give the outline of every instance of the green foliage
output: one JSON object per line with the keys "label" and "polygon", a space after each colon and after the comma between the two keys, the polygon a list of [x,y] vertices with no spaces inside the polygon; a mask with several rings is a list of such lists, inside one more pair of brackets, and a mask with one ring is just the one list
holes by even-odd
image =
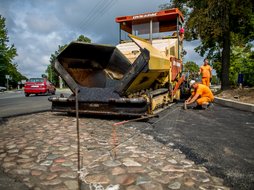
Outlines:
{"label": "green foliage", "polygon": [[[253,45],[246,43],[248,44],[240,43],[245,41],[238,35],[234,34],[232,34],[232,44],[236,44],[238,45],[233,45],[231,46],[229,74],[229,79],[230,85],[235,86],[237,85],[238,75],[240,73],[244,74],[244,85],[250,86],[254,86],[254,78],[253,80],[254,72],[254,53],[253,49],[252,51]],[[213,61],[214,59],[213,65],[213,69],[215,69],[218,77],[221,76],[222,72],[221,73],[222,68],[221,59],[219,53],[215,53],[213,56]]]}
{"label": "green foliage", "polygon": [[254,72],[254,52],[250,50],[252,46],[249,44],[248,44],[244,46],[234,46],[230,49],[232,50],[231,55],[230,76],[229,74],[230,79],[230,83],[233,85],[235,85],[237,84],[238,74],[244,74],[244,85],[250,86],[254,86],[254,78],[253,80]]}
{"label": "green foliage", "polygon": [[[215,62],[214,69],[219,69],[221,70],[216,70],[222,82],[222,88],[228,88],[231,80],[230,77],[230,62],[233,58],[230,58],[230,47],[235,44],[245,44],[254,39],[254,25],[253,2],[252,0],[247,0],[243,1],[237,0],[201,0],[203,1],[195,0],[172,0],[169,6],[177,5],[180,9],[184,11],[187,20],[185,24],[185,39],[188,40],[200,39],[201,43],[195,50],[202,56],[206,55],[209,58]],[[232,40],[237,35],[242,42]]]}
{"label": "green foliage", "polygon": [[214,75],[213,75],[211,80],[211,84],[215,85],[219,85],[220,83],[220,81],[218,77]]}
{"label": "green foliage", "polygon": [[54,71],[53,65],[55,62],[57,57],[61,52],[63,49],[67,47],[67,44],[66,44],[62,46],[59,45],[58,48],[58,50],[53,53],[55,54],[51,54],[50,59],[50,66],[49,64],[46,70],[46,73],[48,73],[48,80],[50,80],[54,85],[59,86],[59,79],[58,75],[55,70]]}
{"label": "green foliage", "polygon": [[[58,46],[58,50],[56,51],[52,54],[51,53],[50,60],[50,66],[49,64],[45,72],[48,73],[48,79],[54,84],[59,87],[60,86],[59,81],[59,76],[58,74],[53,67],[54,64],[58,55],[69,45],[66,44],[62,46],[60,45]],[[85,35],[80,35],[77,39],[77,41],[89,43],[91,43],[91,40],[87,37],[83,36]]]}
{"label": "green foliage", "polygon": [[12,63],[15,56],[17,56],[17,51],[13,44],[12,45],[8,45],[9,40],[8,36],[8,32],[5,23],[5,18],[0,15],[0,85],[4,86],[6,82],[6,80],[5,76],[8,75],[12,78],[9,82],[13,87],[17,86],[17,83],[23,79],[27,79],[22,74],[18,72],[17,68],[17,64],[14,64]]}
{"label": "green foliage", "polygon": [[12,83],[15,87],[18,81],[19,83],[21,80],[25,80],[28,79],[19,72],[18,73],[17,65],[18,67],[17,63],[13,63],[15,64],[10,64],[8,68],[8,73],[12,78],[11,85]]}
{"label": "green foliage", "polygon": [[159,6],[159,9],[162,10],[174,8],[178,8],[182,12],[184,16],[187,16],[188,10],[185,5],[184,3],[186,3],[186,0],[179,1],[173,0],[175,1],[171,1],[168,3],[163,4]]}
{"label": "green foliage", "polygon": [[197,80],[195,79],[199,77],[198,73],[199,71],[199,67],[196,63],[192,61],[190,61],[186,62],[183,66],[183,71],[184,73],[188,73],[188,77],[191,81],[191,79]]}
{"label": "green foliage", "polygon": [[91,43],[91,39],[88,39],[90,38],[83,36],[85,35],[80,35],[77,39],[77,41],[84,42]]}

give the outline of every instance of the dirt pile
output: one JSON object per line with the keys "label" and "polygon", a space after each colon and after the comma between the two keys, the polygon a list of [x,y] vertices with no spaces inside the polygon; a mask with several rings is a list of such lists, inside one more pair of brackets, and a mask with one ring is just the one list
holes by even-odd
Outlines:
{"label": "dirt pile", "polygon": [[241,102],[246,103],[254,104],[254,87],[250,88],[245,88],[239,89],[241,88],[225,90],[216,95],[218,97],[232,100]]}

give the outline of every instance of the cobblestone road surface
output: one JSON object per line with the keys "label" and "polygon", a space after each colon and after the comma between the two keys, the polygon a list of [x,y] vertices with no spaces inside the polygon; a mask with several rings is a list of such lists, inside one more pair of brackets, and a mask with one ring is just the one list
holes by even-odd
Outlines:
{"label": "cobblestone road surface", "polygon": [[[229,189],[223,185],[223,180],[217,177],[211,176],[205,167],[196,164],[192,161],[186,158],[180,150],[158,142],[151,136],[147,134],[143,134],[142,131],[135,129],[135,123],[124,126],[120,126],[114,129],[113,124],[117,121],[91,118],[80,118],[80,151],[82,163],[81,169],[79,172],[82,180],[81,189],[132,190],[151,190],[174,189]],[[60,190],[73,190],[78,189],[77,146],[76,119],[68,116],[46,112],[44,113],[15,117],[1,122],[0,133],[0,165],[4,172],[14,179],[18,180],[24,184],[30,189],[39,190],[49,189]],[[148,123],[138,123],[139,126],[150,127]]]}

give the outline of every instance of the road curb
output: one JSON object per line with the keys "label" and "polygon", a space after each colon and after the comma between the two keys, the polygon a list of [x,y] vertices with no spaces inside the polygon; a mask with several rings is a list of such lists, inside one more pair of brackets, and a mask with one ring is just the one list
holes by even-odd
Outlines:
{"label": "road curb", "polygon": [[234,108],[237,109],[245,111],[252,112],[254,113],[254,105],[252,104],[244,103],[231,100],[221,98],[217,97],[215,97],[214,102],[221,105]]}
{"label": "road curb", "polygon": [[3,121],[10,118],[22,116],[33,114],[47,112],[51,111],[51,108],[47,109],[46,109],[35,111],[27,112],[23,113],[19,113],[5,116],[0,117],[0,124],[2,120]]}

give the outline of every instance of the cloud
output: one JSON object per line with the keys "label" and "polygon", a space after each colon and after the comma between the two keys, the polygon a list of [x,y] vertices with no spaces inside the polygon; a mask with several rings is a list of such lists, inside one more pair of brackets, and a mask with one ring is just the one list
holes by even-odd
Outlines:
{"label": "cloud", "polygon": [[[99,0],[49,0],[51,1],[39,0],[34,1],[28,0],[1,0],[0,13],[6,20],[6,24],[11,45],[13,43],[17,49],[18,55],[14,61],[18,64],[18,68],[21,73],[28,77],[37,77],[44,73],[49,63],[50,55],[58,49],[58,45],[64,45],[76,39],[82,34],[90,38],[95,43],[99,43],[116,45],[118,42],[119,26],[115,21],[115,17],[119,16],[136,14],[157,11],[160,4],[168,3],[168,0],[148,0],[144,1],[130,0],[126,1],[120,0],[109,0],[105,1]],[[186,59],[194,60],[198,60],[198,56],[193,51],[193,44],[185,42],[187,52]]]}
{"label": "cloud", "polygon": [[190,41],[192,42],[186,41],[184,41],[184,48],[187,53],[184,57],[183,59],[185,63],[187,61],[192,61],[199,65],[202,65],[203,63],[203,59],[197,52],[196,53],[194,49],[200,44],[200,41],[198,40],[194,40],[196,41]]}
{"label": "cloud", "polygon": [[33,13],[29,13],[31,14],[27,14],[27,16],[25,19],[25,21],[28,27],[27,29],[30,31],[32,31],[39,34],[47,34],[51,32],[56,28],[60,28],[61,24],[57,18],[53,15],[50,16],[50,20],[46,20],[44,16],[42,15],[35,14]]}

